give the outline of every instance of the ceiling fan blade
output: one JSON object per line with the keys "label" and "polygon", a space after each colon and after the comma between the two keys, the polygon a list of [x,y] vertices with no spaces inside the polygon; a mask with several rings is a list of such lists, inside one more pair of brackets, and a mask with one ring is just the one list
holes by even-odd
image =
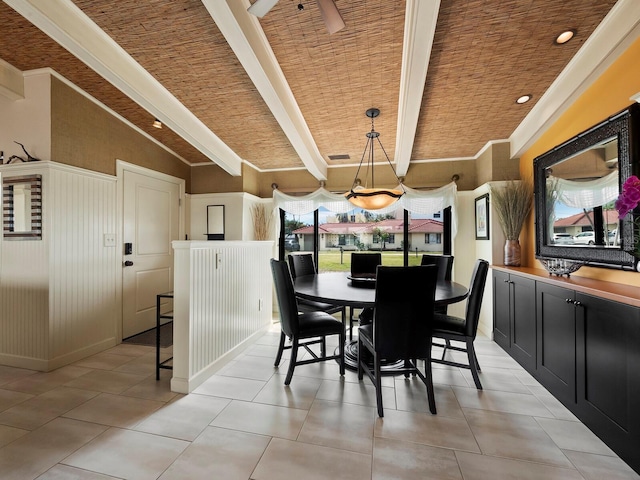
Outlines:
{"label": "ceiling fan blade", "polygon": [[264,17],[278,2],[278,0],[256,0],[256,2],[251,5],[247,10],[250,13],[260,18]]}
{"label": "ceiling fan blade", "polygon": [[344,28],[345,24],[333,0],[316,0],[322,16],[322,18],[328,30],[329,34],[335,33]]}

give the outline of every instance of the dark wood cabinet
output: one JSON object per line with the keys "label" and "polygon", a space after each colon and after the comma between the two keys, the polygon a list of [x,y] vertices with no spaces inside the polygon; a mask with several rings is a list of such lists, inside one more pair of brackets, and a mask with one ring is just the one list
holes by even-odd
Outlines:
{"label": "dark wood cabinet", "polygon": [[510,306],[510,291],[509,282],[510,274],[494,270],[492,275],[493,283],[493,296],[494,318],[493,333],[495,342],[504,349],[509,352],[511,347],[510,332],[511,315]]}
{"label": "dark wood cabinet", "polygon": [[494,271],[493,278],[494,306],[494,339],[503,348],[517,361],[528,370],[536,368],[536,338],[535,295],[536,281],[521,276],[508,274],[502,272]]}
{"label": "dark wood cabinet", "polygon": [[[542,275],[522,275],[493,269],[494,320],[494,339],[502,347],[602,440],[637,472],[640,472],[640,358],[640,308],[630,299],[631,305],[585,293],[580,288],[587,280],[559,279]],[[631,298],[637,298],[637,291],[633,289]]]}
{"label": "dark wood cabinet", "polygon": [[576,318],[574,302],[575,292],[571,290],[539,282],[536,297],[538,342],[537,347],[537,379],[555,396],[566,405],[576,403],[576,381],[575,377],[576,363]]}
{"label": "dark wood cabinet", "polygon": [[577,293],[575,299],[577,325],[576,332],[576,366],[577,402],[574,412],[585,424],[609,445],[623,459],[638,471],[640,465],[640,309],[626,305],[592,296]]}

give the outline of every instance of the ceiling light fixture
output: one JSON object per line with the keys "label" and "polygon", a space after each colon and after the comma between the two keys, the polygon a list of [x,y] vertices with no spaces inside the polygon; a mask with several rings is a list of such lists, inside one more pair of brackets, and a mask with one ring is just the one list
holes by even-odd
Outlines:
{"label": "ceiling light fixture", "polygon": [[155,118],[155,119],[152,125],[153,125],[153,127],[160,129],[162,128],[162,123],[159,119]]}
{"label": "ceiling light fixture", "polygon": [[531,94],[527,94],[518,98],[516,101],[517,104],[522,104],[526,103],[531,100],[532,96]]}
{"label": "ceiling light fixture", "polygon": [[[380,110],[376,108],[371,108],[366,111],[367,117],[371,118],[371,131],[366,134],[367,138],[367,142],[350,191],[344,195],[355,206],[368,210],[376,210],[390,206],[403,196],[405,192],[401,182],[394,170],[390,160],[383,147],[379,138],[379,133],[374,130],[374,119],[380,114]],[[402,190],[394,189],[376,189],[374,182],[374,139],[377,139],[379,145]],[[365,159],[367,156],[367,170],[365,178],[368,178],[370,170],[371,185],[370,188],[366,185],[362,187],[358,175]]]}
{"label": "ceiling light fixture", "polygon": [[[329,34],[333,34],[345,28],[345,24],[340,13],[333,0],[316,0],[317,5]],[[278,0],[256,0],[253,4],[248,7],[247,11],[251,14],[256,16],[259,18],[263,18],[278,2]],[[298,10],[303,10],[305,6],[298,2]]]}
{"label": "ceiling light fixture", "polygon": [[576,33],[576,29],[570,29],[565,31],[560,34],[555,38],[554,43],[557,45],[561,45],[566,43],[574,37]]}

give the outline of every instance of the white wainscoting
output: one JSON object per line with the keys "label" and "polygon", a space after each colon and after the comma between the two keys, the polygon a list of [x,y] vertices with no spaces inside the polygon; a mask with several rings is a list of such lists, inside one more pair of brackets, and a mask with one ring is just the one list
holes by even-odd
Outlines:
{"label": "white wainscoting", "polygon": [[116,291],[118,268],[117,257],[118,240],[112,246],[105,246],[105,234],[116,235],[116,178],[51,162],[4,165],[0,170],[2,177],[41,173],[43,193],[43,240],[1,241],[0,286],[0,364],[48,371],[98,352],[116,344],[115,327],[118,316]]}
{"label": "white wainscoting", "polygon": [[272,320],[272,279],[269,261],[273,252],[273,242],[209,241],[174,241],[173,245],[175,253],[174,296],[174,319],[173,374],[171,390],[187,394],[207,379],[219,365],[268,327]]}

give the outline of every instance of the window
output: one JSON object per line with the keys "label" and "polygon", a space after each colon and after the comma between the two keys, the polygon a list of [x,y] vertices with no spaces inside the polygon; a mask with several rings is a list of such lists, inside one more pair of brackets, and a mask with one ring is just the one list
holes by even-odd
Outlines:
{"label": "window", "polygon": [[388,234],[388,237],[386,241],[388,243],[394,244],[395,242],[395,234]]}
{"label": "window", "polygon": [[425,243],[428,244],[438,244],[442,243],[442,234],[438,233],[425,233]]}
{"label": "window", "polygon": [[441,212],[437,212],[433,214],[433,215],[434,220],[436,218],[440,218],[441,216]]}

